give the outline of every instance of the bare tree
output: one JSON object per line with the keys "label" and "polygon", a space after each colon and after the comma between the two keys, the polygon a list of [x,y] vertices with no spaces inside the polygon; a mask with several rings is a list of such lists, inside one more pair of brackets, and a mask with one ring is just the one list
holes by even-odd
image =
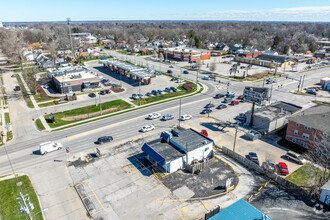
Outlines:
{"label": "bare tree", "polygon": [[210,70],[212,73],[216,71],[217,70],[217,66],[215,62],[212,62],[210,65]]}
{"label": "bare tree", "polygon": [[152,55],[154,58],[157,58],[158,54],[157,54],[156,50],[153,50]]}
{"label": "bare tree", "polygon": [[164,57],[163,53],[159,53],[159,58],[162,63],[164,59]]}
{"label": "bare tree", "polygon": [[200,71],[200,69],[202,66],[202,62],[203,61],[199,60],[197,62],[197,67]]}

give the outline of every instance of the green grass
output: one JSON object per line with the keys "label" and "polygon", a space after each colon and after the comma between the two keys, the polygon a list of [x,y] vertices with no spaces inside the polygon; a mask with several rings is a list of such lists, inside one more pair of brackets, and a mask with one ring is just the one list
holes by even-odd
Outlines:
{"label": "green grass", "polygon": [[10,121],[10,117],[8,112],[5,112],[5,123],[7,124],[8,123],[9,125]]}
{"label": "green grass", "polygon": [[35,122],[38,129],[42,131],[43,130],[45,130],[45,128],[40,119],[37,119]]}
{"label": "green grass", "polygon": [[130,52],[122,50],[120,51],[116,51],[119,53],[125,54],[129,54]]}
{"label": "green grass", "polygon": [[53,98],[49,97],[42,97],[41,98],[40,93],[36,93],[38,94],[33,95],[35,100],[36,100],[37,103],[42,102],[54,100]]}
{"label": "green grass", "polygon": [[310,94],[302,92],[294,92],[293,94],[301,95],[308,96],[312,96],[312,94]]}
{"label": "green grass", "polygon": [[6,137],[7,141],[8,141],[12,140],[13,136],[13,135],[12,131],[8,131],[10,132],[7,132],[7,139]]}
{"label": "green grass", "polygon": [[219,150],[222,150],[222,148],[217,145],[214,145],[213,147]]}
{"label": "green grass", "polygon": [[40,104],[37,105],[41,108],[51,106],[56,105],[54,101],[53,102],[49,102]]}
{"label": "green grass", "polygon": [[23,84],[21,77],[17,74],[16,73],[16,77],[22,92],[25,100],[27,104],[28,107],[30,108],[34,108],[34,106],[26,90],[26,89]]}
{"label": "green grass", "polygon": [[[16,179],[11,179],[0,181],[0,213],[1,219],[28,219],[28,216],[19,212],[20,206],[16,198],[19,198],[19,191],[16,185]],[[37,214],[32,218],[40,220],[43,219],[38,199],[35,192],[30,180],[27,175],[18,177],[18,182],[22,182],[22,187],[23,194],[29,194],[30,202],[34,205],[34,209],[32,215]]]}
{"label": "green grass", "polygon": [[[289,175],[286,179],[287,180],[303,188],[306,186],[314,183],[316,175],[318,177],[320,177],[322,175],[322,171],[318,168],[314,166],[311,164],[306,164],[304,165]],[[328,172],[328,178],[330,174]]]}
{"label": "green grass", "polygon": [[316,104],[328,106],[330,107],[330,103],[328,102],[319,101],[313,100],[312,102],[316,103]]}
{"label": "green grass", "polygon": [[[62,120],[62,118],[83,115],[98,112],[100,112],[100,106],[90,105],[92,106],[88,106],[80,108],[70,110],[62,112],[55,113],[54,116],[56,120],[56,124],[53,124],[50,120],[50,115],[46,115],[45,118],[47,122],[51,128],[54,128],[72,123],[78,121],[70,121]],[[131,106],[130,104],[124,101],[119,99],[120,100],[116,100],[102,103],[101,106],[102,106],[102,110],[111,109],[109,108],[119,107],[118,109],[113,111],[114,112],[119,111],[130,108]],[[94,117],[89,117],[92,118]]]}

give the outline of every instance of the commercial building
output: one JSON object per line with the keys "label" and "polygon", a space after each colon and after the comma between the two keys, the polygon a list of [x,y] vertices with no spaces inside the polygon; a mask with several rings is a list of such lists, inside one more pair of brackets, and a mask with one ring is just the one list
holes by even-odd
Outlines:
{"label": "commercial building", "polygon": [[81,43],[88,43],[92,44],[93,43],[97,43],[97,38],[95,37],[90,33],[73,33],[70,35],[74,38],[73,39],[77,40]]}
{"label": "commercial building", "polygon": [[287,56],[276,55],[266,54],[264,53],[259,55],[254,58],[246,57],[235,57],[234,60],[237,61],[244,63],[247,63],[256,65],[268,67],[273,67],[273,68],[277,67],[286,68],[290,67],[295,63],[293,59],[291,57]]}
{"label": "commercial building", "polygon": [[159,52],[162,53],[165,59],[171,59],[181,61],[189,61],[189,62],[201,60],[209,60],[211,57],[211,51],[199,49],[185,48],[161,48],[160,47]]}
{"label": "commercial building", "polygon": [[[260,109],[255,110],[253,117],[253,127],[259,130],[262,130],[267,132],[271,132],[280,128],[287,124],[288,120],[286,118],[296,113],[303,108],[300,107],[289,103],[279,101],[281,102],[279,102],[273,104]],[[251,111],[249,111],[245,113],[247,121],[245,122],[250,125],[251,115]]]}
{"label": "commercial building", "polygon": [[248,50],[238,49],[240,50],[236,50],[235,53],[237,56],[241,57],[245,57],[252,58],[256,57],[261,54],[263,53],[257,50]]}
{"label": "commercial building", "polygon": [[129,78],[134,79],[138,82],[140,80],[142,84],[146,85],[151,83],[151,81],[152,73],[148,71],[141,67],[118,60],[113,60],[109,59],[107,60],[100,60],[101,63],[103,63],[104,67],[113,72]]}
{"label": "commercial building", "polygon": [[213,154],[213,150],[214,141],[211,139],[192,129],[186,129],[180,131],[176,130],[172,130],[169,132],[162,132],[160,138],[147,142],[142,146],[142,150],[147,154],[146,157],[154,166],[160,169],[165,172],[171,173],[183,168],[184,168],[185,164],[192,164],[193,162],[202,161],[212,156]]}
{"label": "commercial building", "polygon": [[64,68],[66,69],[55,70],[57,71],[48,72],[47,74],[52,80],[52,82],[56,88],[60,93],[67,93],[81,91],[94,88],[99,87],[99,77],[94,73],[86,69],[80,68],[75,69],[69,68],[71,69]]}
{"label": "commercial building", "polygon": [[307,148],[312,145],[317,146],[321,145],[325,147],[330,148],[330,107],[322,105],[317,105],[304,110],[293,116],[288,118],[288,125],[286,133],[286,140],[291,141],[289,142],[295,143],[303,147]]}

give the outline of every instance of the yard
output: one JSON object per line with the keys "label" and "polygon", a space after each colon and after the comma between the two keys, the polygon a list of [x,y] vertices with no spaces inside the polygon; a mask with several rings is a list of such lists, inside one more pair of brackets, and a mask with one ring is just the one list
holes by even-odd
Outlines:
{"label": "yard", "polygon": [[[0,181],[0,213],[1,219],[28,219],[28,215],[20,213],[20,203],[19,205],[20,200],[16,199],[20,196],[15,178],[11,179]],[[24,195],[28,195],[32,204],[33,204],[34,208],[32,212],[33,219],[43,219],[41,212],[40,206],[35,192],[30,180],[28,176],[22,176],[18,178],[18,182],[22,183],[21,189],[22,189]]]}

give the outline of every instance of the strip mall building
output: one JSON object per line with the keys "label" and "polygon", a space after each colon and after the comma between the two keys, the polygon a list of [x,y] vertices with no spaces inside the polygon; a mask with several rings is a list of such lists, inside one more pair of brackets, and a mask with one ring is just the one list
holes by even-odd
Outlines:
{"label": "strip mall building", "polygon": [[199,49],[185,48],[163,48],[159,49],[159,52],[162,53],[165,59],[171,59],[181,61],[191,61],[206,60],[210,60],[211,56],[211,51]]}

